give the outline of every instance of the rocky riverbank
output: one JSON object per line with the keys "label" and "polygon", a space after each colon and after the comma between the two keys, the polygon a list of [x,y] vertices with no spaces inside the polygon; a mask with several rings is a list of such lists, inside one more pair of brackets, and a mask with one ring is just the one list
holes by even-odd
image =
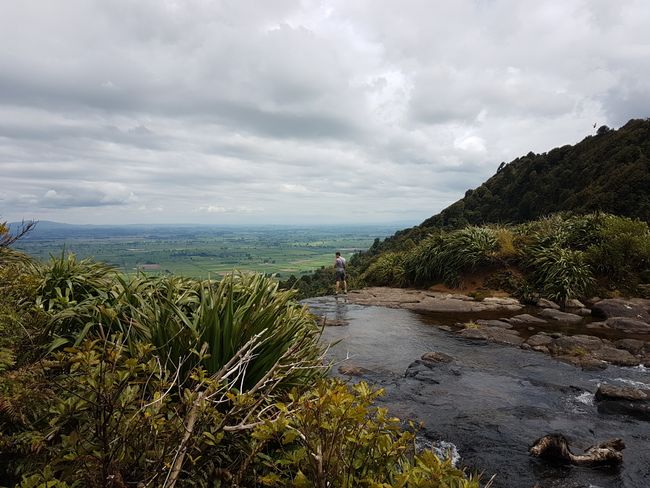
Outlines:
{"label": "rocky riverbank", "polygon": [[347,299],[352,303],[405,309],[428,315],[434,318],[439,315],[462,317],[462,321],[453,322],[450,326],[447,319],[439,327],[468,339],[506,344],[549,354],[563,361],[588,369],[604,369],[610,364],[624,366],[650,365],[650,300],[637,298],[593,299],[584,304],[576,300],[569,301],[563,310],[558,304],[541,298],[535,307],[525,306],[516,299],[509,297],[491,297],[479,299],[467,295],[408,289],[376,287],[350,292]]}

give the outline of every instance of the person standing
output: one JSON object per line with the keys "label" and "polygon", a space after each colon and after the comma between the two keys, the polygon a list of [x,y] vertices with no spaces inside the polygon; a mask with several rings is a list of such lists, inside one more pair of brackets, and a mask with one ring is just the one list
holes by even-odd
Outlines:
{"label": "person standing", "polygon": [[340,252],[336,252],[335,263],[334,263],[336,274],[336,293],[338,296],[340,284],[342,280],[344,289],[344,293],[347,294],[346,266],[346,260],[341,256]]}

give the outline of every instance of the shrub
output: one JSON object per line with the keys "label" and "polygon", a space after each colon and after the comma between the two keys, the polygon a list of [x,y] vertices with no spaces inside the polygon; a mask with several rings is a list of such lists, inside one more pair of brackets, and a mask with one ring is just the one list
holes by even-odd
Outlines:
{"label": "shrub", "polygon": [[583,252],[564,248],[557,245],[546,247],[533,247],[528,250],[529,254],[527,264],[531,271],[531,281],[536,290],[549,299],[563,303],[572,298],[583,297],[594,281],[591,271],[585,261]]}
{"label": "shrub", "polygon": [[407,282],[406,272],[404,266],[405,253],[387,253],[382,255],[372,263],[362,277],[368,284],[380,286],[405,286]]}
{"label": "shrub", "polygon": [[253,435],[258,442],[259,482],[266,486],[333,487],[379,486],[386,487],[424,487],[429,486],[462,488],[479,487],[477,478],[467,479],[462,471],[454,467],[449,460],[442,460],[429,451],[416,453],[415,433],[401,430],[399,419],[390,417],[386,409],[373,406],[373,402],[382,391],[373,391],[364,383],[359,383],[350,389],[340,381],[330,380],[300,396],[292,395],[292,412],[257,428]]}

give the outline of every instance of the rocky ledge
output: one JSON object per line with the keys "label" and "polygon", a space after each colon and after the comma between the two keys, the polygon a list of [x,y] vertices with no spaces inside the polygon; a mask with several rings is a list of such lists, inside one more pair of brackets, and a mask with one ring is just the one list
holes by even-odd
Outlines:
{"label": "rocky ledge", "polygon": [[[349,301],[357,304],[383,306],[433,314],[474,313],[479,317],[482,312],[503,312],[512,316],[488,320],[478,318],[470,323],[458,323],[455,330],[443,325],[444,330],[454,331],[465,339],[482,340],[530,349],[545,353],[585,369],[602,369],[611,364],[623,366],[650,365],[650,299],[593,299],[588,302],[590,308],[577,300],[568,300],[563,309],[552,301],[540,299],[532,313],[513,314],[525,308],[518,300],[508,297],[492,297],[478,300],[470,296],[422,290],[375,287],[352,292],[348,296]],[[573,335],[567,335],[566,331],[558,332],[558,326],[573,326]],[[639,338],[629,338],[628,334],[636,334]]]}
{"label": "rocky ledge", "polygon": [[482,300],[477,300],[466,295],[435,292],[424,290],[407,289],[383,287],[372,287],[348,293],[348,300],[356,304],[383,306],[393,308],[402,308],[420,312],[453,313],[476,313],[490,311],[517,311],[522,309],[523,305],[517,300],[513,298],[490,297]]}

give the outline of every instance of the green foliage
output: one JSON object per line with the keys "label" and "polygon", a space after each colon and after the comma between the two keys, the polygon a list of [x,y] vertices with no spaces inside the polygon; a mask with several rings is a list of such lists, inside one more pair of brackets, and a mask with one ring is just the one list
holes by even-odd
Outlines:
{"label": "green foliage", "polygon": [[584,260],[584,252],[560,247],[556,245],[548,247],[533,247],[528,250],[530,254],[527,261],[528,268],[532,270],[531,274],[533,287],[543,296],[560,303],[564,303],[571,298],[584,296],[586,292],[593,284],[594,280],[590,269]]}
{"label": "green foliage", "polygon": [[650,230],[645,222],[622,217],[610,216],[604,216],[600,227],[597,232],[597,239],[587,250],[587,260],[596,272],[609,278],[617,285],[634,285],[638,280],[635,276],[650,270]]}
{"label": "green foliage", "polygon": [[486,227],[471,227],[447,233],[439,233],[431,236],[423,241],[410,252],[405,260],[405,268],[410,282],[418,284],[422,284],[430,282],[441,281],[453,286],[458,285],[460,280],[460,273],[474,270],[479,266],[492,262],[499,248],[495,229]]}
{"label": "green foliage", "polygon": [[463,198],[415,227],[399,231],[382,242],[377,242],[369,252],[373,256],[381,252],[401,250],[402,243],[410,239],[417,243],[436,229],[454,230],[470,225],[521,223],[559,212],[570,212],[579,215],[602,212],[625,216],[650,223],[650,119],[631,120],[618,130],[601,130],[597,136],[589,136],[576,145],[559,147],[542,154],[529,153],[506,164],[502,164],[496,174],[474,190],[468,190]]}
{"label": "green foliage", "polygon": [[396,286],[403,286],[407,284],[407,280],[406,271],[404,267],[405,253],[384,253],[371,264],[363,276],[366,283],[379,286],[391,285]]}
{"label": "green foliage", "polygon": [[258,461],[263,465],[258,479],[264,486],[329,487],[442,487],[467,488],[479,486],[477,479],[466,479],[463,472],[453,467],[450,460],[441,460],[429,450],[416,454],[414,433],[401,430],[399,419],[390,417],[386,409],[373,406],[373,402],[382,391],[373,391],[364,383],[356,384],[352,390],[339,381],[329,381],[300,396],[293,394],[291,398],[294,410],[291,415],[282,415],[274,422],[266,422],[256,429],[252,436],[264,447],[259,447]]}
{"label": "green foliage", "polygon": [[650,230],[645,222],[628,218],[599,213],[583,215],[556,214],[514,226],[471,226],[458,230],[434,232],[407,251],[398,253],[382,252],[364,258],[369,263],[364,276],[369,283],[396,286],[414,285],[427,286],[433,283],[444,283],[450,286],[460,286],[464,275],[477,271],[489,274],[484,285],[510,292],[525,301],[532,302],[542,296],[561,302],[596,291],[606,294],[607,290],[595,290],[596,285],[641,294],[650,273]]}

